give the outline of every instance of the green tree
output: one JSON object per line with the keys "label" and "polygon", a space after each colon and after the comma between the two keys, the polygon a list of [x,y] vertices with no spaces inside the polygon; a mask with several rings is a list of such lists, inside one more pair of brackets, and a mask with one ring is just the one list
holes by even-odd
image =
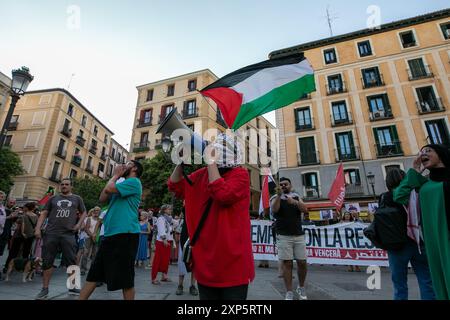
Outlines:
{"label": "green tree", "polygon": [[101,179],[97,177],[93,178],[76,178],[73,182],[73,193],[81,196],[85,204],[87,211],[94,207],[100,205],[98,200],[100,196],[101,192],[106,185],[107,181]]}
{"label": "green tree", "polygon": [[8,194],[10,191],[14,183],[14,177],[20,175],[24,173],[19,156],[15,153],[8,147],[3,147],[0,151],[0,190],[1,190]]}
{"label": "green tree", "polygon": [[[141,179],[145,193],[144,204],[145,208],[158,208],[163,204],[171,204],[174,200],[174,209],[176,213],[180,212],[182,205],[182,201],[174,198],[168,190],[167,181],[175,167],[171,160],[167,159],[161,150],[158,150],[157,155],[151,159],[148,159],[143,162],[144,171]],[[191,166],[186,166],[185,171],[188,174],[202,167],[202,165],[195,165]]]}

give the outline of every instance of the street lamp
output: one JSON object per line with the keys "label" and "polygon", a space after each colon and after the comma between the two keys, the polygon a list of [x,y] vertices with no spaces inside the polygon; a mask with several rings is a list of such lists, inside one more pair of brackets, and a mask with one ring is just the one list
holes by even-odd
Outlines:
{"label": "street lamp", "polygon": [[162,139],[161,143],[163,152],[166,154],[168,154],[170,151],[172,147],[172,142],[170,138],[166,137]]}
{"label": "street lamp", "polygon": [[375,188],[375,175],[371,172],[369,172],[367,176],[368,181],[372,188],[372,192],[373,192],[374,199],[376,199]]}
{"label": "street lamp", "polygon": [[29,72],[29,68],[25,67],[20,68],[22,69],[17,69],[12,71],[11,99],[10,107],[4,122],[2,130],[0,134],[0,149],[3,147],[6,137],[9,125],[14,112],[15,107],[18,101],[22,95],[24,95],[29,85],[34,78]]}

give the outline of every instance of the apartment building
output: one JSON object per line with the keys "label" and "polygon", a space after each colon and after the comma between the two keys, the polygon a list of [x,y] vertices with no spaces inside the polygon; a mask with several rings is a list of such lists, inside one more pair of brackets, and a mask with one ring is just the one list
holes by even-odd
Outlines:
{"label": "apartment building", "polygon": [[109,156],[106,174],[108,178],[112,177],[114,168],[119,164],[123,164],[127,162],[129,158],[129,154],[128,150],[115,140],[111,138],[111,142],[110,147],[108,152]]}
{"label": "apartment building", "polygon": [[[157,129],[160,124],[171,111],[176,107],[187,126],[197,133],[203,135],[207,129],[215,128],[223,132],[227,127],[216,104],[211,100],[203,97],[198,91],[217,80],[217,76],[209,70],[205,69],[187,74],[154,82],[137,87],[138,97],[131,143],[130,157],[137,160],[141,160],[154,157],[161,145],[161,135],[156,134]],[[251,210],[258,210],[261,187],[260,162],[276,161],[275,143],[278,137],[272,138],[276,133],[271,131],[275,127],[263,117],[258,117],[247,124],[246,129],[254,129],[252,134],[241,138],[246,139],[245,155],[248,160],[246,166],[250,172],[252,201]],[[263,158],[267,161],[261,161],[263,156],[268,156],[270,160]]]}
{"label": "apartment building", "polygon": [[450,9],[440,11],[382,25],[379,29],[367,29],[271,52],[270,59],[303,52],[314,68],[317,91],[276,112],[277,127],[280,131],[280,174],[291,178],[297,191],[310,203],[322,208],[329,204],[327,196],[340,163],[344,163],[347,200],[373,201],[374,196],[386,191],[385,184],[386,171],[395,167],[408,170],[421,147],[429,143],[439,143],[450,145]]}
{"label": "apartment building", "polygon": [[[47,89],[27,92],[19,101],[8,128],[8,133],[5,145],[9,147],[19,155],[26,174],[16,177],[11,195],[20,200],[29,201],[40,200],[50,185],[56,188],[63,177],[90,177],[97,176],[101,178],[106,178],[107,161],[113,133],[78,100],[69,91],[62,89]],[[5,113],[0,118],[2,124],[5,119]]]}

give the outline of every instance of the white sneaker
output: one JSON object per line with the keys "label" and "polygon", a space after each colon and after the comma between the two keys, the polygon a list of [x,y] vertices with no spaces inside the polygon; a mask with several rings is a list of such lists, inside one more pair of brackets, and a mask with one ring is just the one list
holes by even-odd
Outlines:
{"label": "white sneaker", "polygon": [[294,296],[292,291],[289,291],[286,293],[285,300],[294,300]]}
{"label": "white sneaker", "polygon": [[307,300],[306,291],[304,287],[300,287],[298,286],[296,290],[297,293],[299,297],[299,300]]}

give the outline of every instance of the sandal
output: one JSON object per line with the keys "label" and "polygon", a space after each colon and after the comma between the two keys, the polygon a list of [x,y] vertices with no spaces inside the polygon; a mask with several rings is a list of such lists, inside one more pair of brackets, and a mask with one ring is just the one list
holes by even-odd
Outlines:
{"label": "sandal", "polygon": [[169,278],[164,278],[166,279],[162,279],[159,281],[164,282],[171,282],[173,281]]}
{"label": "sandal", "polygon": [[154,285],[161,285],[161,282],[157,280],[153,280],[152,283]]}

